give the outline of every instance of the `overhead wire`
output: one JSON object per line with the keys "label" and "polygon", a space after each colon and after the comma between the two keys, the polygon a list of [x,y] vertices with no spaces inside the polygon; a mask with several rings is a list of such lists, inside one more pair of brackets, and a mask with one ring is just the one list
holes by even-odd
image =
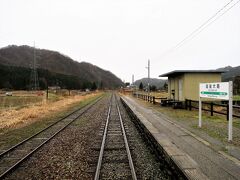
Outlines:
{"label": "overhead wire", "polygon": [[231,0],[226,4],[213,15],[201,25],[197,28],[191,33],[187,36],[174,47],[177,47],[186,41],[186,40],[197,32],[206,25],[220,13],[230,4],[235,0]]}
{"label": "overhead wire", "polygon": [[[182,40],[173,47],[163,53],[162,56],[165,56],[171,52],[175,50],[180,48],[181,47],[187,42],[191,40],[195,37],[210,25],[221,17],[236,5],[240,2],[240,0],[239,0],[233,4],[232,4],[234,0],[232,0],[227,3],[213,15],[197,28]],[[231,3],[232,5],[229,8],[229,6]],[[221,13],[223,14],[220,14]]]}
{"label": "overhead wire", "polygon": [[[199,30],[195,32],[195,34],[188,38],[188,41],[192,39],[198,35],[200,33],[214,22],[224,15],[226,13],[231,9],[238,3],[240,2],[240,0],[238,0],[238,1],[228,8],[228,9],[218,16],[212,21],[209,20],[207,24],[204,25],[206,26],[202,26],[202,27],[198,29]],[[184,43],[180,44],[174,47],[176,48],[180,48],[183,44]]]}

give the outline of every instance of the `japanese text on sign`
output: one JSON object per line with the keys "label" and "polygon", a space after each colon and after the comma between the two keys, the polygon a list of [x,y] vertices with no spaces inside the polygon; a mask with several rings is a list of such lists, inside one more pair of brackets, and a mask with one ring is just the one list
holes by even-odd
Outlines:
{"label": "japanese text on sign", "polygon": [[220,82],[218,83],[200,83],[200,91],[199,93],[200,97],[206,98],[223,99],[228,100],[229,98],[229,86],[228,82]]}

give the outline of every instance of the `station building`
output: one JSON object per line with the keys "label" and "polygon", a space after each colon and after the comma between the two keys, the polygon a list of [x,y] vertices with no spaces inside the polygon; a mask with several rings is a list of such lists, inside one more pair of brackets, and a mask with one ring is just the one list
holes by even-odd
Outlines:
{"label": "station building", "polygon": [[161,75],[158,77],[168,77],[168,99],[171,99],[177,101],[185,101],[186,99],[193,100],[197,100],[198,102],[199,96],[199,83],[206,83],[221,82],[221,74],[226,71],[216,70],[176,70]]}

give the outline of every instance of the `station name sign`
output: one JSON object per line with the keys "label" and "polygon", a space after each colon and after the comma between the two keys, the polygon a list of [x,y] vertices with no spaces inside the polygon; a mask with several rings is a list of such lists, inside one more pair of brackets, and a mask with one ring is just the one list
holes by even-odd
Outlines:
{"label": "station name sign", "polygon": [[228,106],[229,111],[228,116],[228,141],[232,141],[232,137],[233,131],[232,132],[233,127],[232,116],[233,106],[232,108],[233,89],[233,85],[232,81],[228,81],[230,82],[225,82],[207,83],[200,83],[199,86],[199,126],[201,129],[202,125],[202,105],[201,98],[210,98],[227,100],[229,101]]}
{"label": "station name sign", "polygon": [[200,83],[200,89],[199,94],[201,98],[209,98],[220,99],[229,100],[229,82],[218,82],[216,83]]}

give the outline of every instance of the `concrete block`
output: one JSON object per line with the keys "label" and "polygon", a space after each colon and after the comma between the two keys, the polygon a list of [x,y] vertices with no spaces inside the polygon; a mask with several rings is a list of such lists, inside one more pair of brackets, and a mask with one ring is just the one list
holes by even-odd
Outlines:
{"label": "concrete block", "polygon": [[184,171],[185,174],[189,179],[194,180],[205,180],[210,179],[198,169],[187,169],[185,170]]}
{"label": "concrete block", "polygon": [[191,158],[189,156],[185,155],[179,155],[181,156],[175,155],[177,156],[172,156],[172,160],[177,164],[179,168],[183,170],[188,169],[193,169],[198,167],[197,163]]}
{"label": "concrete block", "polygon": [[152,134],[158,143],[163,147],[168,146],[172,146],[173,144],[168,138],[165,134],[159,133],[154,133],[156,134]]}
{"label": "concrete block", "polygon": [[167,146],[163,147],[163,148],[168,155],[171,156],[182,156],[186,154],[184,153],[180,150],[180,149],[173,145],[174,146]]}
{"label": "concrete block", "polygon": [[146,126],[146,127],[149,131],[151,134],[155,134],[159,133],[159,130],[156,128],[151,124],[152,125],[149,124],[147,125]]}

